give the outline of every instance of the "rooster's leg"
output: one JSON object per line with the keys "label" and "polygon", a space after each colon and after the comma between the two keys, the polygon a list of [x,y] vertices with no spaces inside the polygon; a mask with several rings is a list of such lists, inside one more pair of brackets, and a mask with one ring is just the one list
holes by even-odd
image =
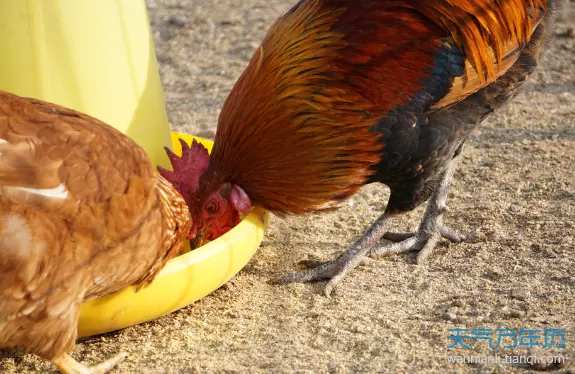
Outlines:
{"label": "rooster's leg", "polygon": [[369,254],[370,257],[380,257],[386,255],[411,251],[419,251],[417,258],[417,263],[422,264],[430,255],[441,237],[451,240],[453,242],[460,242],[466,238],[457,231],[442,225],[442,214],[447,211],[446,202],[449,191],[455,170],[462,156],[458,156],[452,159],[445,172],[439,185],[431,197],[417,232],[413,233],[386,233],[383,237],[389,240],[398,242],[393,244],[377,248],[373,248]]}
{"label": "rooster's leg", "polygon": [[453,230],[441,226],[441,216],[445,210],[445,204],[455,169],[461,156],[452,159],[446,170],[438,187],[430,199],[428,206],[417,233],[413,234],[396,234],[395,240],[399,236],[403,236],[402,241],[381,247],[373,248],[374,244],[386,233],[389,226],[395,215],[386,212],[365,232],[363,236],[344,253],[334,260],[325,262],[311,261],[302,261],[301,263],[309,267],[313,267],[312,269],[282,277],[272,282],[280,284],[298,282],[308,282],[329,279],[324,290],[325,295],[329,296],[335,287],[347,273],[358,265],[368,257],[374,257],[411,251],[420,251],[418,258],[418,263],[422,263],[431,253],[441,236],[458,241],[462,241],[462,236]]}
{"label": "rooster's leg", "polygon": [[319,263],[319,266],[309,270],[294,274],[291,274],[275,280],[272,282],[279,284],[298,282],[308,282],[329,279],[324,289],[325,296],[329,296],[336,285],[344,278],[347,273],[361,263],[368,256],[370,248],[380,239],[387,230],[395,215],[384,212],[372,225],[364,234],[364,235],[335,260]]}
{"label": "rooster's leg", "polygon": [[58,367],[61,372],[65,374],[103,374],[108,372],[124,360],[129,355],[126,353],[121,353],[109,359],[91,367],[87,367],[78,362],[66,353],[62,354],[51,362]]}

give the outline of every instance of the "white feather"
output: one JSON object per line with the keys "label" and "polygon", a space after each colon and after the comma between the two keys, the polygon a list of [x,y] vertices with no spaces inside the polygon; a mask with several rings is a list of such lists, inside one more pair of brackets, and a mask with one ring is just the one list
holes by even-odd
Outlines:
{"label": "white feather", "polygon": [[[0,144],[9,143],[4,139],[0,138]],[[2,156],[2,152],[0,152],[0,156]]]}
{"label": "white feather", "polygon": [[65,185],[61,183],[58,187],[51,189],[36,189],[20,187],[21,190],[31,193],[48,197],[63,199],[66,199],[68,196],[68,192]]}

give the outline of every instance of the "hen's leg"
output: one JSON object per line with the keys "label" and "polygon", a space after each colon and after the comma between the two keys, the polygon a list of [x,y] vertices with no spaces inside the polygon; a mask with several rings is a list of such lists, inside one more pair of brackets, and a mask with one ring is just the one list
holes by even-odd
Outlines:
{"label": "hen's leg", "polygon": [[417,263],[422,265],[432,252],[440,238],[444,237],[454,242],[461,242],[465,237],[455,230],[442,226],[442,214],[447,211],[446,201],[449,191],[455,170],[462,156],[457,156],[451,160],[438,186],[428,202],[428,206],[416,233],[386,233],[383,237],[386,239],[401,242],[377,248],[372,248],[369,254],[370,257],[374,257],[411,251],[419,251],[417,258]]}
{"label": "hen's leg", "polygon": [[57,366],[62,373],[67,374],[103,374],[108,372],[128,357],[128,353],[121,353],[111,358],[96,365],[89,367],[83,365],[64,352],[62,355],[52,360],[52,363]]}

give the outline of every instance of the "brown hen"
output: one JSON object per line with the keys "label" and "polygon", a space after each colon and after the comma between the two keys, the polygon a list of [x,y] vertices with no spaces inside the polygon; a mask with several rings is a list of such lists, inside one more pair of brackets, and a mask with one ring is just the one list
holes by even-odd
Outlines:
{"label": "brown hen", "polygon": [[52,361],[63,373],[105,373],[128,355],[122,354],[88,369],[64,352],[74,347],[77,336],[77,324],[81,303],[108,294],[132,285],[140,289],[151,282],[166,262],[177,254],[191,225],[190,215],[183,199],[171,184],[155,173],[145,152],[133,141],[115,129],[91,117],[57,105],[0,92],[0,347],[18,347]]}

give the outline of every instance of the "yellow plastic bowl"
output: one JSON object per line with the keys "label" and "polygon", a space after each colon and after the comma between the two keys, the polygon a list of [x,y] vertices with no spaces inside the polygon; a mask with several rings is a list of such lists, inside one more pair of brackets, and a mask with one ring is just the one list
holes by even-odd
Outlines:
{"label": "yellow plastic bowl", "polygon": [[[269,213],[261,208],[255,208],[250,215],[223,236],[197,249],[169,261],[150,285],[136,293],[132,286],[114,294],[86,302],[82,305],[78,327],[79,337],[85,337],[124,328],[155,319],[184,307],[202,298],[226,283],[244,267],[254,254],[262,240],[269,220]],[[179,133],[172,133],[173,151],[181,155],[181,144],[176,140],[180,137],[190,143],[195,138],[211,151],[212,143],[206,140]]]}

